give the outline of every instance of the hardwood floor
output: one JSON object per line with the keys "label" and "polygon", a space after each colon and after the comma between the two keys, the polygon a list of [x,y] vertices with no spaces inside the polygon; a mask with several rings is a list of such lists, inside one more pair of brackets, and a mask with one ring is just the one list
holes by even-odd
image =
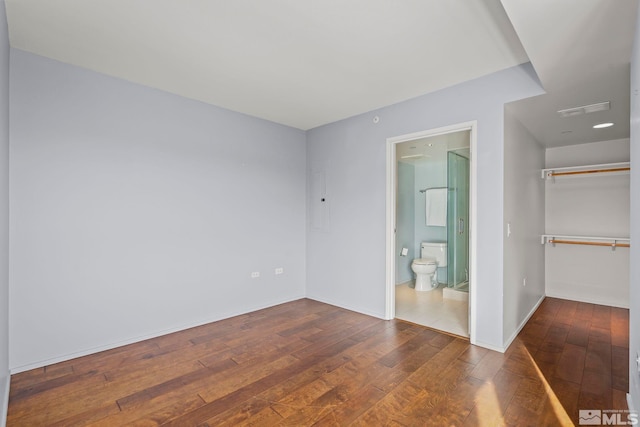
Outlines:
{"label": "hardwood floor", "polygon": [[628,388],[628,310],[547,298],[505,354],[470,345],[468,341],[399,320],[384,321],[305,299],[12,376],[7,426],[117,426],[121,425],[216,426],[256,425],[311,426],[374,426],[477,425],[552,426],[578,424],[578,409],[626,409],[625,393]]}

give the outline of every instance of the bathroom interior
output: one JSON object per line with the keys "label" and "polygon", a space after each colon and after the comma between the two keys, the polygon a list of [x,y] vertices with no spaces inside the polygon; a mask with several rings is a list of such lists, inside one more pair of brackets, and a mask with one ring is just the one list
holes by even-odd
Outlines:
{"label": "bathroom interior", "polygon": [[464,337],[469,337],[469,257],[470,143],[470,130],[464,130],[396,144],[397,174],[396,209],[396,257],[395,316],[400,319]]}

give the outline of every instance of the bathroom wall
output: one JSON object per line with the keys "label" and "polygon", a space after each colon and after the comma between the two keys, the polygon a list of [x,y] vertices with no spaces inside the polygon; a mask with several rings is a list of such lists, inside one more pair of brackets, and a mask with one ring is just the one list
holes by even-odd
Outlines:
{"label": "bathroom wall", "polygon": [[4,0],[0,0],[0,426],[4,426],[6,421],[6,413],[10,380],[9,375],[9,333],[8,318],[9,274],[8,268],[9,262],[9,45]]}
{"label": "bathroom wall", "polygon": [[[544,297],[545,293],[545,274],[544,247],[540,242],[540,235],[544,233],[545,225],[545,189],[540,170],[544,168],[545,156],[544,148],[537,142],[533,136],[505,106],[505,131],[504,206],[504,215],[505,227],[503,231],[504,251],[504,327],[505,345],[509,344]],[[507,234],[507,224],[509,224],[511,233]]]}
{"label": "bathroom wall", "polygon": [[[307,162],[309,173],[314,173],[314,167],[324,171],[327,181],[327,200],[331,213],[331,228],[329,232],[316,231],[308,222],[306,261],[307,297],[379,317],[385,317],[386,287],[386,164],[387,138],[477,120],[477,151],[474,155],[477,163],[477,221],[476,228],[478,249],[474,298],[478,313],[472,324],[475,343],[503,350],[503,308],[501,304],[503,292],[503,234],[504,138],[504,103],[544,93],[530,63],[508,69],[397,104],[307,131]],[[367,256],[366,268],[356,268],[359,256]],[[314,203],[309,193],[308,210]]]}
{"label": "bathroom wall", "polygon": [[[425,203],[426,195],[419,191],[427,188],[447,186],[447,157],[446,147],[441,150],[434,151],[431,158],[416,164],[416,168],[414,188],[415,204],[415,254],[420,255],[421,247],[421,243],[427,241],[433,242],[437,241],[442,242],[447,242],[447,227],[427,226],[426,221]],[[439,267],[437,273],[437,279],[439,283],[446,283],[447,279],[447,267]]]}
{"label": "bathroom wall", "polygon": [[[545,221],[547,234],[555,233],[565,235],[630,237],[630,178],[629,174],[596,174],[545,180]],[[545,255],[546,295],[555,297],[621,307],[629,307],[629,248],[617,248],[614,252],[608,247],[569,245],[545,245]],[[630,139],[623,139],[546,149],[546,168],[630,161]]]}
{"label": "bathroom wall", "polygon": [[[402,284],[414,279],[411,267],[411,263],[418,253],[415,249],[415,223],[414,219],[415,203],[415,168],[413,164],[402,162],[398,162],[397,167],[397,197],[396,220],[396,284]],[[402,248],[407,248],[409,253],[405,256],[401,256],[400,252]]]}
{"label": "bathroom wall", "polygon": [[[17,371],[208,322],[305,296],[306,149],[304,132],[12,49],[11,54],[11,177],[10,366]],[[276,267],[285,268],[282,276],[273,274]],[[249,278],[254,270],[262,273],[258,279]]]}

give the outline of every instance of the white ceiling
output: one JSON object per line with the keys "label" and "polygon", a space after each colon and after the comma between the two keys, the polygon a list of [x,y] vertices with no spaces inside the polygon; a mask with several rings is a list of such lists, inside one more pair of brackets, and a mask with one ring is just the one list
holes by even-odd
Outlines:
{"label": "white ceiling", "polygon": [[[548,146],[628,137],[629,60],[638,0],[407,0],[403,1],[327,0],[6,0],[10,40],[13,47],[208,103],[305,130],[408,99],[531,60],[549,94],[509,106],[540,141]],[[555,110],[610,100],[612,111],[559,120]],[[594,133],[590,121],[603,118],[617,122],[615,127]]]}
{"label": "white ceiling", "polygon": [[470,131],[467,130],[427,137],[402,143],[396,144],[396,157],[399,162],[414,164],[423,164],[432,161],[446,161],[447,156],[447,152],[452,151],[468,155],[470,146]]}
{"label": "white ceiling", "polygon": [[528,61],[499,0],[410,0],[404,1],[336,0],[34,0],[6,0],[11,46],[20,49],[184,96],[305,130],[391,104]]}
{"label": "white ceiling", "polygon": [[[514,103],[509,107],[542,144],[549,147],[616,139],[629,137],[629,111],[630,72],[629,67],[638,0],[502,0],[505,9],[547,93],[542,96]],[[611,110],[564,118],[557,114],[558,110],[604,102],[611,101]],[[592,129],[593,124],[612,122],[616,125],[606,129]]]}

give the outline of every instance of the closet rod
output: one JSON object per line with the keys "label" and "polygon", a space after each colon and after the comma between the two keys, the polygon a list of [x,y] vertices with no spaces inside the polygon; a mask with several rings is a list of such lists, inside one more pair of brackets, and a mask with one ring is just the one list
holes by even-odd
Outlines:
{"label": "closet rod", "polygon": [[550,239],[547,243],[556,244],[566,244],[585,245],[596,246],[617,247],[630,247],[630,243],[610,243],[602,242],[580,241],[564,240]]}
{"label": "closet rod", "polygon": [[630,167],[625,167],[623,168],[598,169],[590,170],[579,171],[559,172],[552,172],[547,175],[549,176],[564,176],[568,175],[589,174],[596,173],[615,172],[630,171]]}
{"label": "closet rod", "polygon": [[575,166],[562,167],[546,168],[541,170],[541,178],[544,179],[559,175],[569,175],[564,173],[566,172],[595,173],[605,170],[614,169],[621,169],[622,172],[630,170],[622,168],[630,168],[631,166],[630,162],[618,162],[616,163],[612,163],[598,164]]}

